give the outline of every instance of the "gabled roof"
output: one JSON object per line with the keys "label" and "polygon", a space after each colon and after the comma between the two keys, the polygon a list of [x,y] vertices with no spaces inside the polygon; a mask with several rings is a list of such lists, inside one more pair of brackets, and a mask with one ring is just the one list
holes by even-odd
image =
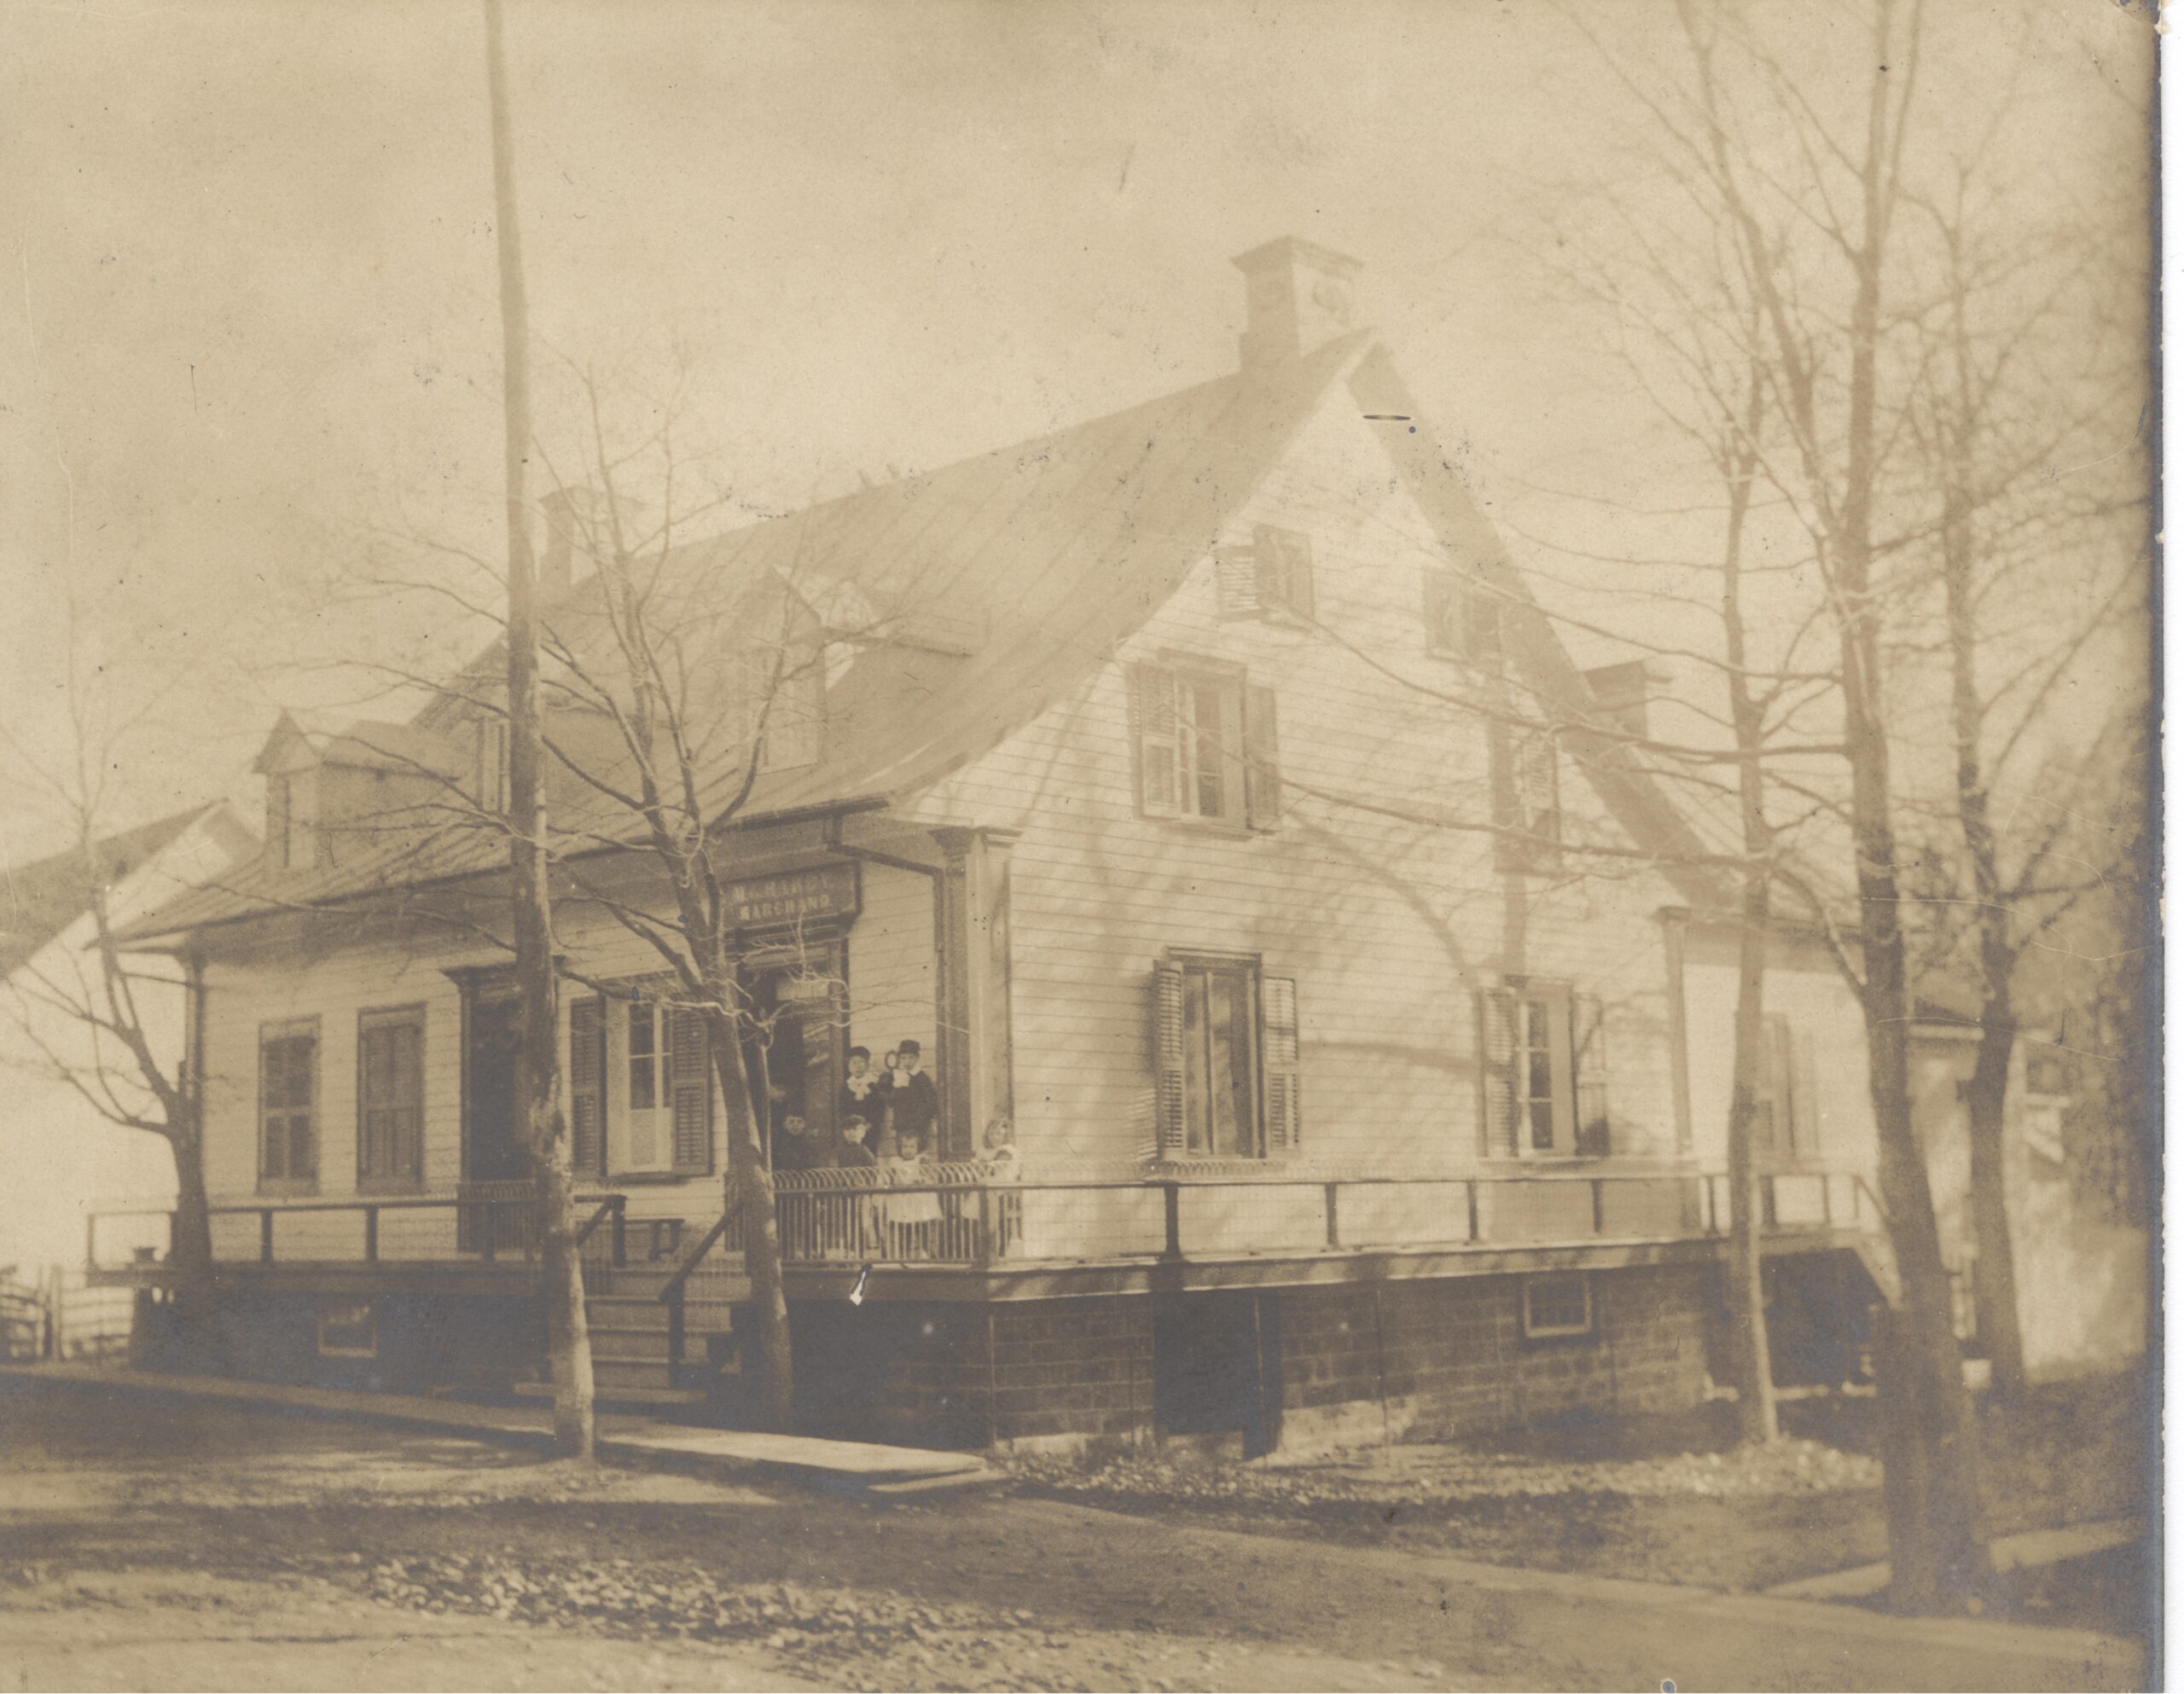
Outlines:
{"label": "gabled roof", "polygon": [[218,803],[194,807],[96,842],[89,858],[77,847],[31,863],[0,870],[0,978],[10,976],[90,909],[94,888],[111,885],[155,858]]}
{"label": "gabled roof", "polygon": [[1478,573],[1502,605],[1504,639],[1525,683],[1554,713],[1562,740],[1613,817],[1686,899],[1703,910],[1728,909],[1734,897],[1723,875],[1706,862],[1719,853],[1700,837],[1623,738],[1587,726],[1611,721],[1585,675],[1571,660],[1559,632],[1449,461],[1445,447],[1402,380],[1385,347],[1378,345],[1355,368],[1349,387],[1448,553]]}
{"label": "gabled roof", "polygon": [[[1301,358],[1256,366],[1107,417],[677,548],[660,566],[670,586],[720,585],[852,581],[873,605],[907,609],[910,638],[868,647],[828,697],[830,733],[817,763],[763,774],[738,815],[743,820],[908,798],[998,743],[1099,664],[1167,598],[1217,539],[1321,402],[1370,343],[1359,330]],[[185,893],[136,928],[137,935],[168,934],[265,912],[497,869],[505,861],[505,838],[485,831],[446,832],[421,845],[387,844],[310,870],[247,866],[224,885]],[[596,637],[602,583],[597,576],[578,585],[549,618],[572,647]],[[593,813],[555,819],[556,829],[636,832],[630,819],[602,803]],[[713,813],[729,803],[741,774],[740,759],[711,773],[702,803]],[[979,632],[974,639],[935,640],[933,629]],[[429,708],[420,721],[434,725],[446,714]]]}

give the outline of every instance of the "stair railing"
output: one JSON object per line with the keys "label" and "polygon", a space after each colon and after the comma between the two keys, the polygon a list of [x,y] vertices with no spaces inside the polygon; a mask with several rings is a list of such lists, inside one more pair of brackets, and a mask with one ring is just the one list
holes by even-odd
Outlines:
{"label": "stair railing", "polygon": [[[587,1273],[593,1268],[593,1258],[585,1250],[602,1222],[611,1222],[606,1262],[600,1270],[608,1272],[624,1268],[626,1263],[626,1196],[618,1193],[598,1197],[598,1204],[575,1234],[574,1248]],[[593,1197],[579,1197],[578,1204]]]}
{"label": "stair railing", "polygon": [[686,1256],[662,1288],[657,1298],[668,1308],[667,1343],[669,1378],[671,1386],[682,1387],[686,1338],[685,1297],[687,1280],[709,1251],[726,1236],[732,1215],[725,1211]]}

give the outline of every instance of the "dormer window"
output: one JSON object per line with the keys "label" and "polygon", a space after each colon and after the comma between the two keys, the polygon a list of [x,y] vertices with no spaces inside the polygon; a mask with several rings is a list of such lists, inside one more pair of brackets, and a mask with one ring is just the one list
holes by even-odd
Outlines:
{"label": "dormer window", "polygon": [[1298,532],[1269,525],[1259,525],[1248,548],[1225,548],[1217,553],[1217,577],[1221,615],[1225,618],[1279,617],[1308,620],[1312,617],[1315,605],[1312,554],[1309,537]]}
{"label": "dormer window", "polygon": [[299,792],[296,777],[274,774],[267,778],[266,803],[266,850],[274,866],[282,869],[311,867],[317,863],[316,835],[312,828],[304,795]]}
{"label": "dormer window", "polygon": [[784,653],[759,649],[746,653],[741,664],[741,683],[745,747],[758,740],[758,769],[764,773],[817,763],[822,751],[825,676],[823,661],[816,652]]}

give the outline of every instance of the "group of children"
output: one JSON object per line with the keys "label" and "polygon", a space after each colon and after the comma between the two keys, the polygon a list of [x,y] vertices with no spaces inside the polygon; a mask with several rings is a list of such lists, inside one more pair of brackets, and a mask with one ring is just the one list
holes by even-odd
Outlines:
{"label": "group of children", "polygon": [[923,1069],[921,1043],[908,1039],[884,1055],[881,1070],[874,1070],[868,1048],[851,1047],[835,1113],[836,1128],[831,1140],[807,1127],[804,1117],[783,1111],[787,1101],[777,1099],[773,1161],[777,1169],[859,1168],[917,1163],[933,1152],[940,1105],[933,1080]]}

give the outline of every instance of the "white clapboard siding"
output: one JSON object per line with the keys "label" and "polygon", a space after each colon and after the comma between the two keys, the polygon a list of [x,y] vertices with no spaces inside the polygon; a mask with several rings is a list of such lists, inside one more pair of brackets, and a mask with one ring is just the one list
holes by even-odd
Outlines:
{"label": "white clapboard siding", "polygon": [[[1152,1108],[1145,983],[1156,958],[1170,948],[1250,951],[1299,985],[1303,1152],[1367,1165],[1394,1157],[1462,1166],[1477,1162],[1478,1105],[1474,986],[1515,971],[1569,978],[1608,1008],[1613,1143],[1618,1153],[1672,1152],[1675,1132],[1667,1058],[1666,961],[1657,910],[1676,896],[1649,873],[1512,886],[1496,868],[1490,836],[1383,816],[1320,798],[1330,794],[1485,824],[1492,818],[1484,726],[1391,680],[1323,635],[1267,621],[1221,618],[1211,554],[1103,670],[1007,742],[948,780],[926,802],[927,815],[1019,829],[1011,868],[1015,1090],[1025,1152],[1126,1157],[1149,1146]],[[1308,430],[1224,541],[1241,544],[1263,521],[1310,537],[1319,617],[1385,664],[1439,688],[1460,684],[1456,669],[1426,655],[1421,571],[1448,563],[1374,442],[1338,397]],[[1272,832],[1230,832],[1136,815],[1126,665],[1174,653],[1243,664],[1249,679],[1276,687],[1286,819]],[[1268,1239],[1309,1233],[1307,1194],[1291,1219],[1268,1197],[1249,1226]],[[1574,769],[1564,767],[1560,793],[1572,827],[1596,827],[1600,809]],[[1063,775],[1071,803],[1050,803]]]}

